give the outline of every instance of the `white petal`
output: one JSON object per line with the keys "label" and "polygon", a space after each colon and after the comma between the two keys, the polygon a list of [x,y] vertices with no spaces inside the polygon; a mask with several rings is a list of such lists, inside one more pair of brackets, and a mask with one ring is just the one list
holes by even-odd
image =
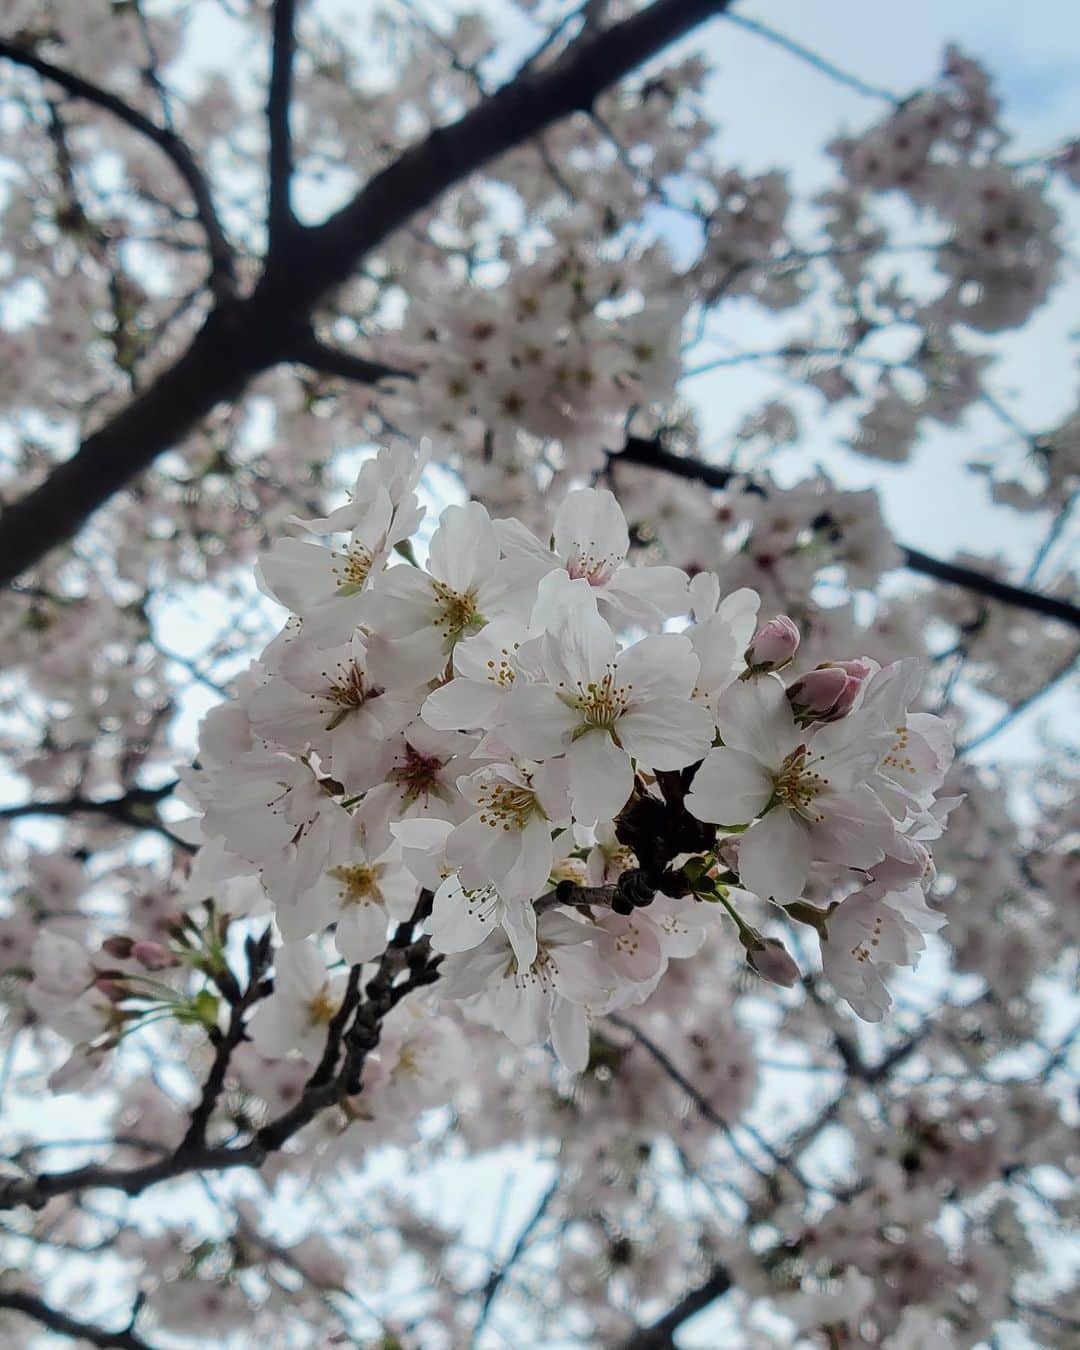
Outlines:
{"label": "white petal", "polygon": [[561,752],[568,747],[572,734],[582,720],[580,713],[566,705],[548,685],[518,685],[505,701],[503,715],[506,719],[503,731],[506,740],[519,753],[535,759],[545,759]]}
{"label": "white petal", "polygon": [[452,505],[445,508],[439,525],[431,539],[428,564],[431,574],[457,593],[464,593],[493,574],[499,561],[499,547],[488,512],[479,502],[469,502],[463,505]]}
{"label": "white petal", "polygon": [[710,749],[695,776],[685,800],[686,809],[698,819],[721,825],[733,826],[751,822],[763,810],[773,791],[773,779],[751,755],[724,747]]}
{"label": "white petal", "polygon": [[494,718],[502,693],[501,689],[493,683],[480,683],[473,679],[455,678],[427,697],[420,714],[428,725],[440,730],[460,730],[486,727]]}
{"label": "white petal", "polygon": [[458,953],[476,948],[492,934],[496,926],[497,914],[497,902],[494,893],[466,892],[456,874],[444,879],[435,894],[431,914],[425,922],[425,930],[430,936],[433,949],[445,953]]}
{"label": "white petal", "polygon": [[335,944],[342,957],[351,964],[358,964],[372,960],[386,949],[388,918],[385,909],[377,903],[366,901],[346,906],[338,921],[335,934]]}
{"label": "white petal", "polygon": [[739,845],[739,865],[741,881],[744,887],[764,899],[774,899],[781,902],[798,900],[805,886],[811,856],[809,834],[803,823],[792,811],[779,807],[771,810],[742,836]]}
{"label": "white petal", "polygon": [[629,547],[628,527],[622,510],[613,494],[607,489],[586,488],[570,493],[559,508],[554,521],[555,550],[561,558],[572,563],[584,557],[602,562],[607,560],[612,571],[626,557]]}
{"label": "white petal", "polygon": [[633,771],[627,753],[615,745],[606,731],[593,731],[574,742],[567,755],[570,763],[571,787],[575,818],[584,825],[613,819],[628,799],[633,789]]}
{"label": "white petal", "polygon": [[687,637],[675,634],[662,634],[644,638],[620,654],[616,662],[616,683],[621,687],[631,689],[632,704],[640,704],[657,697],[680,697],[690,699],[701,665]]}
{"label": "white petal", "polygon": [[582,1073],[587,1066],[589,1057],[589,1035],[587,1018],[583,1009],[557,996],[551,1011],[551,1038],[554,1051],[561,1064],[571,1073]]}
{"label": "white petal", "polygon": [[764,766],[777,770],[784,759],[801,741],[782,681],[774,675],[763,675],[747,681],[738,681],[729,687],[720,700],[717,720],[725,746],[752,754]]}
{"label": "white petal", "polygon": [[711,714],[701,705],[679,697],[660,697],[652,700],[640,709],[633,709],[618,719],[617,730],[620,741],[629,753],[644,766],[660,770],[674,770],[695,763],[705,755],[713,739],[714,724]]}
{"label": "white petal", "polygon": [[619,568],[604,596],[634,622],[656,626],[659,620],[687,613],[691,603],[687,574],[677,567],[664,565],[626,566]]}

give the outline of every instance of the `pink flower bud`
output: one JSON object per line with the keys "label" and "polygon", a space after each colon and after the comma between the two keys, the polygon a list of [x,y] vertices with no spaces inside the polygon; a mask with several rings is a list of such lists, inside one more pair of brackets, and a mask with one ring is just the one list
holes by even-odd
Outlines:
{"label": "pink flower bud", "polygon": [[763,978],[777,985],[788,988],[794,986],[800,978],[801,971],[782,943],[776,939],[766,938],[757,946],[747,948],[747,962]]}
{"label": "pink flower bud", "polygon": [[786,692],[798,719],[806,721],[835,721],[847,715],[853,708],[864,683],[873,672],[873,665],[863,657],[855,660],[836,663],[824,663],[797,680]]}
{"label": "pink flower bud", "polygon": [[757,631],[743,657],[752,671],[759,673],[777,670],[787,665],[793,658],[800,644],[800,632],[795,623],[785,614],[772,619]]}
{"label": "pink flower bud", "polygon": [[101,949],[105,954],[118,959],[126,959],[130,956],[134,943],[132,938],[125,936],[115,935],[107,938],[102,942]]}
{"label": "pink flower bud", "polygon": [[130,956],[146,969],[152,971],[159,971],[179,964],[179,959],[158,943],[150,940],[141,940],[133,944]]}

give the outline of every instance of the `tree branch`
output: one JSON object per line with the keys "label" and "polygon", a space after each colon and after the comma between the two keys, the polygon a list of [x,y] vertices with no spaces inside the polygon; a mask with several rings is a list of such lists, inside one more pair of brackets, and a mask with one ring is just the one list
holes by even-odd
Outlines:
{"label": "tree branch", "polygon": [[963,588],[988,598],[1050,618],[1080,629],[1080,608],[1062,598],[1016,586],[961,565],[937,559],[912,548],[901,546],[908,569]]}
{"label": "tree branch", "polygon": [[956,753],[958,757],[968,754],[986,743],[1008,728],[1019,717],[1061,683],[1075,668],[1080,657],[1080,652],[1074,652],[1068,661],[1054,673],[1035,691],[1012,706],[993,723],[967,741],[956,747]]}
{"label": "tree branch", "polygon": [[[981,596],[1059,621],[1080,630],[1080,608],[1063,598],[1016,586],[962,565],[937,559],[918,550],[898,544],[904,558],[904,566],[910,570],[963,588]],[[624,449],[609,461],[616,466],[622,462],[653,468],[718,489],[726,488],[737,475],[732,470],[667,451],[657,440],[630,436]]]}
{"label": "tree branch", "polygon": [[[447,189],[575,111],[588,110],[599,95],[659,51],[727,8],[731,0],[653,0],[652,4],[601,32],[584,32],[551,65],[521,73],[446,128],[438,128],[375,176],[346,206],[316,229],[300,229],[267,260],[267,269],[252,295],[215,310],[183,356],[150,389],[91,437],[42,483],[0,514],[0,586],[8,583],[73,534],[118,489],[196,427],[221,401],[238,398],[255,375],[284,359],[309,326],[308,316],[319,299],[350,276],[359,262],[416,214],[432,206]],[[169,134],[149,123],[158,142]]]}
{"label": "tree branch", "polygon": [[705,1282],[691,1290],[661,1318],[649,1326],[638,1330],[622,1343],[620,1350],[675,1350],[674,1332],[686,1321],[700,1312],[732,1288],[731,1274],[724,1265],[717,1264]]}
{"label": "tree branch", "polygon": [[99,815],[135,829],[150,829],[162,834],[176,846],[194,852],[194,846],[181,839],[171,831],[157,815],[156,804],[175,791],[179,782],[173,781],[154,789],[134,787],[120,797],[102,800],[81,797],[77,795],[58,800],[24,802],[0,808],[0,820],[11,820],[34,816]]}
{"label": "tree branch", "polygon": [[277,243],[297,226],[291,203],[291,185],[293,166],[290,114],[291,110],[293,71],[296,49],[295,24],[296,0],[275,0],[272,23],[272,50],[266,115],[269,135],[267,228],[268,236],[268,252],[272,253]]}
{"label": "tree branch", "polygon": [[96,1325],[78,1320],[54,1308],[38,1297],[19,1290],[0,1290],[0,1308],[19,1312],[37,1321],[54,1332],[97,1347],[117,1347],[121,1350],[150,1350],[150,1345],[129,1328],[118,1331],[108,1331]]}
{"label": "tree branch", "polygon": [[218,216],[208,182],[186,142],[169,128],[160,126],[116,95],[75,74],[53,64],[30,49],[5,39],[0,39],[0,56],[31,70],[62,88],[71,95],[105,110],[157,145],[171,161],[191,194],[198,219],[206,238],[210,260],[210,286],[220,300],[232,295],[236,286],[234,255]]}
{"label": "tree branch", "polygon": [[231,993],[229,1022],[226,1032],[218,1035],[215,1056],[198,1104],[190,1116],[188,1128],[179,1147],[180,1152],[200,1148],[205,1144],[207,1126],[223,1089],[226,1075],[233,1053],[245,1036],[245,1016],[250,1006],[265,992],[261,987],[262,978],[269,964],[272,950],[271,929],[267,928],[258,940],[248,938],[248,978],[245,990],[240,993],[230,972],[231,990],[227,981],[219,984],[225,994]]}
{"label": "tree branch", "polygon": [[312,334],[298,340],[288,358],[323,374],[336,376],[362,384],[371,384],[385,378],[414,378],[410,372],[324,345]]}
{"label": "tree branch", "polygon": [[482,1303],[472,1334],[475,1339],[483,1329],[489,1317],[492,1306],[502,1286],[528,1245],[536,1229],[543,1220],[560,1187],[561,1178],[558,1174],[541,1196],[532,1214],[520,1232],[506,1260],[493,1269],[482,1290]]}
{"label": "tree branch", "polygon": [[[135,1197],[156,1184],[192,1173],[258,1167],[321,1112],[361,1090],[361,1076],[368,1053],[378,1045],[384,1017],[410,993],[437,980],[440,957],[432,955],[427,937],[415,937],[415,929],[429,911],[432,895],[423,891],[411,918],[399,924],[361,1000],[357,1000],[360,967],[350,974],[349,992],[329,1028],[326,1052],[305,1086],[298,1103],[262,1128],[245,1144],[208,1147],[202,1142],[206,1125],[223,1084],[228,1055],[223,1055],[220,1046],[191,1124],[186,1138],[174,1152],[136,1169],[90,1164],[67,1171],[0,1180],[0,1210],[22,1205],[39,1210],[54,1196],[92,1189],[113,1189]],[[345,1048],[344,1062],[335,1073],[342,1042]],[[355,1018],[346,1031],[346,1024],[355,1007]],[[397,983],[397,977],[407,970],[407,979]],[[252,971],[260,964],[253,954]],[[226,1040],[233,1036],[232,1022]],[[248,991],[259,983],[253,980]]]}

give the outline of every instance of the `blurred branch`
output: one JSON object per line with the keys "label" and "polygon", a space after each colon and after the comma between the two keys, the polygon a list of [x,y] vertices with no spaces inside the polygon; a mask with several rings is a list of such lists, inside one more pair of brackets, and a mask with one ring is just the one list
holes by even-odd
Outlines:
{"label": "blurred branch", "polygon": [[170,129],[159,125],[116,95],[44,59],[31,49],[0,37],[0,57],[34,71],[45,79],[58,85],[71,95],[109,112],[159,147],[171,161],[191,193],[197,216],[206,237],[211,264],[210,285],[220,300],[232,295],[235,289],[235,270],[233,253],[218,216],[207,180],[186,142]]}
{"label": "blurred branch", "polygon": [[[1013,585],[963,565],[937,559],[921,551],[899,544],[905,567],[910,570],[965,589],[990,599],[1051,618],[1080,629],[1080,607],[1063,598]],[[608,461],[615,467],[622,462],[653,468],[718,489],[727,487],[737,475],[733,470],[667,451],[657,438],[629,437],[624,449]]]}
{"label": "blurred branch", "polygon": [[965,743],[957,746],[956,752],[958,756],[967,754],[983,745],[1011,726],[1020,716],[1052,690],[1074,671],[1080,658],[1080,652],[1074,652],[1066,664],[1062,667],[1034,692],[1011,707],[986,729]]}
{"label": "blurred branch", "polygon": [[33,801],[0,807],[0,820],[9,820],[37,816],[54,816],[63,817],[82,814],[103,816],[120,824],[138,829],[150,829],[162,834],[178,847],[193,852],[195,847],[177,836],[161,821],[156,810],[157,803],[174,792],[179,784],[176,779],[160,787],[152,789],[136,787],[130,789],[122,796],[105,800],[88,798],[77,795],[58,800],[46,801]]}
{"label": "blurred branch", "polygon": [[309,367],[319,373],[336,376],[362,384],[370,384],[384,378],[413,378],[413,373],[327,346],[311,334],[300,338],[291,349],[289,359]]}
{"label": "blurred branch", "polygon": [[37,1296],[19,1290],[0,1290],[0,1309],[7,1309],[21,1313],[35,1320],[54,1332],[97,1347],[117,1347],[121,1350],[150,1350],[150,1345],[129,1327],[118,1331],[108,1331],[96,1325],[78,1320],[52,1307]]}
{"label": "blurred branch", "polygon": [[[238,399],[255,376],[285,359],[309,324],[309,313],[325,294],[348,279],[365,257],[450,188],[498,157],[575,112],[589,110],[600,94],[664,48],[728,7],[729,0],[657,0],[622,21],[599,31],[583,31],[555,60],[539,69],[525,69],[449,126],[437,128],[373,177],[348,204],[317,228],[296,228],[285,243],[267,256],[263,275],[251,296],[219,304],[184,354],[158,380],[54,470],[44,482],[4,509],[0,519],[0,585],[6,584],[74,534],[101,505],[160,454],[178,443],[220,402]],[[187,166],[192,182],[204,181],[175,137],[114,97],[60,71],[60,81],[144,130]],[[49,64],[7,42],[0,52],[48,73]]]}
{"label": "blurred branch", "polygon": [[709,1276],[702,1284],[691,1290],[663,1316],[649,1326],[638,1330],[622,1343],[620,1350],[675,1350],[674,1333],[683,1323],[702,1311],[732,1288],[732,1277],[727,1268],[721,1264],[716,1264]]}
{"label": "blurred branch", "polygon": [[525,1251],[536,1229],[543,1220],[552,1202],[559,1190],[562,1177],[558,1174],[541,1196],[531,1216],[521,1230],[506,1260],[492,1271],[483,1288],[483,1298],[480,1311],[473,1332],[474,1338],[479,1335],[487,1321],[493,1304],[502,1286]]}
{"label": "blurred branch", "polygon": [[874,85],[843,69],[823,56],[793,39],[759,21],[743,15],[729,12],[726,16],[728,22],[756,35],[788,52],[836,82],[849,88],[863,96],[889,102],[895,107],[900,107],[904,101],[894,93],[880,86]]}
{"label": "blurred branch", "polygon": [[293,72],[296,50],[295,22],[296,0],[274,0],[272,25],[273,32],[271,63],[266,114],[269,134],[268,197],[267,225],[270,250],[297,225],[291,203],[291,185],[293,170],[293,159],[290,116],[291,111]]}

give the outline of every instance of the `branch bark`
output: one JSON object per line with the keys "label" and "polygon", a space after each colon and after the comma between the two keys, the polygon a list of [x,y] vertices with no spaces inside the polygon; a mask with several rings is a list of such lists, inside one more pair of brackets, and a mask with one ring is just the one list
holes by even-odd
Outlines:
{"label": "branch bark", "polygon": [[[174,366],[140,398],[84,442],[73,457],[55,469],[43,483],[0,513],[0,586],[8,583],[77,531],[114,493],[197,426],[219,403],[239,397],[253,376],[281,361],[309,327],[309,315],[321,297],[348,278],[360,261],[415,215],[434,204],[448,188],[576,110],[588,110],[601,93],[665,47],[726,9],[731,0],[653,0],[652,4],[601,32],[585,32],[549,67],[524,70],[449,126],[437,129],[374,177],[345,207],[317,228],[296,227],[286,242],[268,254],[264,274],[250,297],[221,303]],[[149,123],[158,144],[169,134]]]}

